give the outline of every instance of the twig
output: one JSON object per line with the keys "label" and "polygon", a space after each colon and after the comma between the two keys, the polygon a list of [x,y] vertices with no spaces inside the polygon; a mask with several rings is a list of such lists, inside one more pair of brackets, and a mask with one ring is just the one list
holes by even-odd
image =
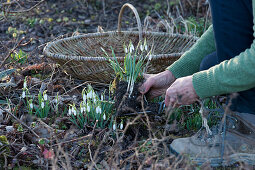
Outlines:
{"label": "twig", "polygon": [[91,161],[92,161],[93,165],[92,165],[87,169],[90,169],[91,170],[93,166],[94,165],[96,169],[99,169],[93,159],[91,150],[90,145],[91,147],[91,142],[95,129],[96,126],[98,122],[98,120],[97,120],[93,128],[92,133],[88,147]]}
{"label": "twig", "polygon": [[8,54],[4,59],[0,66],[0,69],[2,67],[5,62],[9,57],[21,44],[25,39],[25,37],[22,37],[22,38],[18,43]]}
{"label": "twig", "polygon": [[60,145],[67,143],[68,143],[80,140],[87,138],[89,138],[94,135],[90,134],[89,135],[83,136],[79,138],[77,138],[67,141],[62,142],[52,145],[52,147]]}
{"label": "twig", "polygon": [[6,13],[21,13],[28,12],[32,10],[44,2],[46,0],[42,0],[30,8],[25,10],[15,11],[9,11]]}
{"label": "twig", "polygon": [[7,110],[3,108],[0,106],[0,109],[4,110],[6,112],[10,115],[25,127],[30,131],[38,138],[39,138],[41,137],[28,126],[24,123],[18,118],[13,114]]}

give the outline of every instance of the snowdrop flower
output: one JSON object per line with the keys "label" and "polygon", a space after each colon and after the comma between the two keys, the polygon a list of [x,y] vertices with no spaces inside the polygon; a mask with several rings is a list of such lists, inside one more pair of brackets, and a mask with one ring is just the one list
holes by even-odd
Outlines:
{"label": "snowdrop flower", "polygon": [[140,50],[143,51],[143,48],[144,50],[142,43],[140,46]]}
{"label": "snowdrop flower", "polygon": [[124,49],[125,53],[128,53],[128,50],[126,46]]}
{"label": "snowdrop flower", "polygon": [[132,43],[131,43],[130,47],[129,51],[130,49],[130,52],[131,54],[134,49],[134,47]]}
{"label": "snowdrop flower", "polygon": [[82,107],[84,112],[86,112],[86,108],[84,107]]}
{"label": "snowdrop flower", "polygon": [[104,97],[102,93],[101,96],[101,101],[104,101]]}
{"label": "snowdrop flower", "polygon": [[44,101],[42,101],[41,106],[41,108],[44,108]]}
{"label": "snowdrop flower", "polygon": [[89,99],[93,97],[92,91],[90,91],[87,95],[88,100]]}
{"label": "snowdrop flower", "polygon": [[68,115],[71,116],[72,112],[71,108],[69,106]]}
{"label": "snowdrop flower", "polygon": [[24,90],[22,93],[22,98],[25,98],[26,96],[26,94]]}
{"label": "snowdrop flower", "polygon": [[76,110],[74,108],[74,112],[73,113],[75,117],[76,115]]}
{"label": "snowdrop flower", "polygon": [[97,101],[95,97],[94,96],[93,102],[96,103]]}
{"label": "snowdrop flower", "polygon": [[47,98],[47,96],[46,92],[43,96],[43,97],[46,102]]}
{"label": "snowdrop flower", "polygon": [[145,51],[149,50],[148,49],[147,43],[144,47]]}
{"label": "snowdrop flower", "polygon": [[97,114],[101,114],[102,112],[101,108],[99,107],[101,106],[97,106],[96,108],[96,112]]}
{"label": "snowdrop flower", "polygon": [[56,98],[52,101],[57,104],[58,103],[58,99]]}
{"label": "snowdrop flower", "polygon": [[24,81],[23,86],[24,89],[27,88],[27,84],[26,81]]}
{"label": "snowdrop flower", "polygon": [[98,115],[99,111],[99,106],[97,106],[96,108],[96,112]]}
{"label": "snowdrop flower", "polygon": [[120,127],[121,131],[123,128],[123,122],[121,122]]}
{"label": "snowdrop flower", "polygon": [[83,94],[83,101],[86,102],[86,94]]}
{"label": "snowdrop flower", "polygon": [[114,132],[116,129],[116,124],[114,122],[113,127]]}
{"label": "snowdrop flower", "polygon": [[149,55],[149,61],[151,61],[152,57],[152,55]]}
{"label": "snowdrop flower", "polygon": [[82,113],[85,111],[83,107],[81,107],[80,110],[81,114]]}
{"label": "snowdrop flower", "polygon": [[87,112],[90,112],[90,107],[87,102]]}
{"label": "snowdrop flower", "polygon": [[93,93],[93,98],[96,98],[97,96],[97,95],[94,91]]}
{"label": "snowdrop flower", "polygon": [[75,110],[73,106],[72,108],[72,112],[73,114]]}
{"label": "snowdrop flower", "polygon": [[29,105],[32,110],[33,108],[33,103],[30,103]]}
{"label": "snowdrop flower", "polygon": [[104,113],[103,118],[103,120],[106,120],[106,115]]}

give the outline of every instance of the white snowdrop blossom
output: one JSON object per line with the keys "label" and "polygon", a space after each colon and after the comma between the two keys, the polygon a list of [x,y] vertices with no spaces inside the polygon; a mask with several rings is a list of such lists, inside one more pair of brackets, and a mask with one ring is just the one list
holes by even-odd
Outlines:
{"label": "white snowdrop blossom", "polygon": [[22,93],[22,98],[25,98],[26,96],[26,94],[24,90]]}
{"label": "white snowdrop blossom", "polygon": [[93,101],[95,104],[97,102],[96,98],[94,98]]}
{"label": "white snowdrop blossom", "polygon": [[145,51],[149,50],[148,49],[147,43],[144,47]]}
{"label": "white snowdrop blossom", "polygon": [[77,113],[75,109],[74,108],[74,113],[73,111],[74,116],[76,116],[76,112]]}
{"label": "white snowdrop blossom", "polygon": [[44,101],[42,101],[41,104],[41,108],[44,108],[45,104],[44,106]]}
{"label": "white snowdrop blossom", "polygon": [[83,101],[86,102],[86,94],[83,94]]}
{"label": "white snowdrop blossom", "polygon": [[90,107],[87,102],[87,112],[90,112]]}
{"label": "white snowdrop blossom", "polygon": [[140,50],[143,51],[143,48],[144,50],[142,43],[140,46]]}
{"label": "white snowdrop blossom", "polygon": [[86,112],[86,108],[84,106],[82,107],[84,112]]}
{"label": "white snowdrop blossom", "polygon": [[33,103],[30,103],[29,105],[32,110],[33,108]]}
{"label": "white snowdrop blossom", "polygon": [[151,61],[152,57],[152,55],[149,55],[149,61]]}
{"label": "white snowdrop blossom", "polygon": [[92,91],[90,91],[87,95],[88,100],[89,99],[93,97]]}
{"label": "white snowdrop blossom", "polygon": [[93,98],[95,99],[97,96],[95,92],[93,92]]}
{"label": "white snowdrop blossom", "polygon": [[75,109],[74,108],[73,106],[72,108],[72,113],[73,113]]}
{"label": "white snowdrop blossom", "polygon": [[46,92],[43,96],[43,97],[46,102],[47,98],[47,96]]}
{"label": "white snowdrop blossom", "polygon": [[57,104],[58,103],[58,99],[56,98],[52,101]]}
{"label": "white snowdrop blossom", "polygon": [[116,130],[116,124],[114,122],[113,126],[113,130]]}
{"label": "white snowdrop blossom", "polygon": [[71,108],[69,106],[68,115],[71,116],[72,112]]}
{"label": "white snowdrop blossom", "polygon": [[123,122],[121,122],[120,127],[121,131],[123,128]]}
{"label": "white snowdrop blossom", "polygon": [[104,113],[103,118],[103,120],[106,120],[106,115]]}
{"label": "white snowdrop blossom", "polygon": [[124,49],[125,53],[128,53],[128,50],[126,46]]}
{"label": "white snowdrop blossom", "polygon": [[96,112],[97,114],[101,114],[102,112],[101,107],[99,106],[96,107]]}
{"label": "white snowdrop blossom", "polygon": [[27,84],[26,81],[24,81],[23,86],[23,88],[27,88]]}
{"label": "white snowdrop blossom", "polygon": [[83,107],[81,107],[80,110],[81,114],[82,113],[85,111]]}
{"label": "white snowdrop blossom", "polygon": [[132,43],[131,43],[130,47],[129,51],[130,49],[130,52],[131,54],[134,49],[134,47]]}
{"label": "white snowdrop blossom", "polygon": [[102,93],[101,96],[101,101],[104,101],[104,97]]}

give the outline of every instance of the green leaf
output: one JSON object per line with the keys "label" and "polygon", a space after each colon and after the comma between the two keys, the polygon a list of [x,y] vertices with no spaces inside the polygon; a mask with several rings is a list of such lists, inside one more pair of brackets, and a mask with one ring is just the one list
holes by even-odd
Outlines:
{"label": "green leaf", "polygon": [[18,132],[23,132],[23,128],[22,125],[19,124],[18,128],[17,129]]}
{"label": "green leaf", "polygon": [[0,104],[7,104],[8,102],[4,100],[0,100]]}
{"label": "green leaf", "polygon": [[44,141],[46,140],[42,138],[37,142],[41,145],[43,145],[47,142]]}

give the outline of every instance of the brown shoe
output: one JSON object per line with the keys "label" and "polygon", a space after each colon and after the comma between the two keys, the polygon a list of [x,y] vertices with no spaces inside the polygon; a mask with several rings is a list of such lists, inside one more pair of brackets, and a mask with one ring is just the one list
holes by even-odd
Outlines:
{"label": "brown shoe", "polygon": [[233,116],[234,119],[227,119],[227,128],[225,136],[222,132],[219,133],[214,131],[214,135],[210,136],[206,135],[205,131],[201,131],[192,137],[175,139],[170,146],[171,150],[178,154],[187,155],[191,160],[195,164],[201,165],[205,163],[209,163],[213,166],[228,166],[235,163],[240,162],[244,162],[255,166],[255,115],[243,113],[239,113]]}

